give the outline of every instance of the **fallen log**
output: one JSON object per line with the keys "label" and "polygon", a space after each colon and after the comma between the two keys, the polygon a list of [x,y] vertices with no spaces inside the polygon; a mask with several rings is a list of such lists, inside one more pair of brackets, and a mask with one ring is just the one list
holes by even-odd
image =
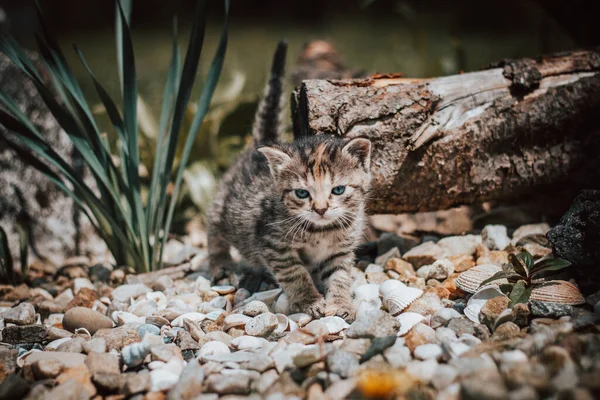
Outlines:
{"label": "fallen log", "polygon": [[493,200],[504,201],[520,199],[535,194],[572,190],[573,197],[580,186],[597,186],[600,161],[597,150],[600,146],[600,49],[543,56],[536,59],[506,60],[482,71],[429,79],[407,79],[394,75],[375,75],[364,79],[342,80],[305,80],[292,94],[292,111],[295,137],[317,134],[333,134],[348,137],[367,136],[373,142],[373,199],[369,208],[376,213],[397,213],[435,210]]}

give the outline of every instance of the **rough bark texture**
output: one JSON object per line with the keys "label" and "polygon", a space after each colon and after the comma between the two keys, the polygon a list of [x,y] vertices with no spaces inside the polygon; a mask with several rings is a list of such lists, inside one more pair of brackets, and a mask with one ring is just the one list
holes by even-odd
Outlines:
{"label": "rough bark texture", "polygon": [[292,110],[295,135],[334,134],[349,137],[363,136],[371,139],[373,144],[373,201],[369,208],[375,213],[395,213],[443,209],[458,205],[491,200],[514,200],[536,193],[574,190],[582,185],[581,178],[588,187],[593,186],[599,163],[596,149],[600,144],[600,53],[596,49],[514,61],[503,61],[484,71],[431,79],[405,79],[395,75],[378,75],[359,80],[307,80],[292,94]]}

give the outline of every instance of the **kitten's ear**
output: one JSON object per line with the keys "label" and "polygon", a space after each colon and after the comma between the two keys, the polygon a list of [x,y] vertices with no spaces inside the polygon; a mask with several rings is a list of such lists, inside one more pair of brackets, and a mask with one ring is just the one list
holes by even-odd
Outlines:
{"label": "kitten's ear", "polygon": [[272,174],[275,174],[281,170],[286,165],[291,161],[291,157],[287,153],[280,149],[273,147],[269,146],[265,146],[258,149],[258,151],[266,157]]}
{"label": "kitten's ear", "polygon": [[357,158],[363,166],[367,172],[370,170],[371,152],[371,144],[370,140],[363,138],[356,138],[349,141],[343,148],[343,152]]}

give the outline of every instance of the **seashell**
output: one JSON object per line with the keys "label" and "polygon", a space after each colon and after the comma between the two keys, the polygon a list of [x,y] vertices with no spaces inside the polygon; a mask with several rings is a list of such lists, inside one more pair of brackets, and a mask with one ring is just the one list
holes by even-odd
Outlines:
{"label": "seashell", "polygon": [[479,314],[481,309],[486,302],[492,298],[500,296],[507,297],[499,290],[498,286],[492,285],[487,285],[478,291],[471,297],[467,303],[467,307],[465,308],[464,313],[470,320],[476,323],[480,323],[479,318]]}
{"label": "seashell", "polygon": [[[461,273],[455,281],[457,287],[462,290],[469,293],[474,293],[478,291],[482,282],[503,269],[500,266],[492,264],[482,264],[469,269]],[[501,279],[493,283],[497,285],[507,283],[507,279]]]}
{"label": "seashell", "polygon": [[420,297],[423,293],[423,291],[417,288],[409,287],[399,281],[395,281],[399,283],[391,287],[387,287],[384,291],[385,293],[383,301],[384,304],[390,313],[395,316],[402,312],[405,309],[414,301]]}
{"label": "seashell", "polygon": [[206,319],[213,321],[216,321],[219,317],[219,316],[227,311],[224,310],[214,310],[216,311],[212,311],[206,314]]}
{"label": "seashell", "polygon": [[247,299],[251,296],[251,294],[248,290],[244,288],[239,288],[236,292],[234,296],[234,300],[233,301],[235,306],[237,307],[237,305],[241,303]]}
{"label": "seashell", "polygon": [[152,346],[163,344],[163,341],[161,337],[156,335],[150,334],[146,334],[143,338],[142,342],[138,342],[130,344],[122,348],[122,354],[123,362],[129,367],[133,367],[141,364],[149,353]]}
{"label": "seashell", "polygon": [[45,346],[44,350],[47,351],[56,351],[59,345],[68,341],[72,340],[72,338],[70,337],[66,337],[64,338],[57,339],[53,341],[52,341]]}
{"label": "seashell", "polygon": [[241,328],[245,326],[247,322],[249,322],[252,318],[245,315],[239,314],[231,314],[226,317],[225,318],[223,324],[223,330],[226,331],[230,329],[230,328],[237,327]]}
{"label": "seashell", "polygon": [[195,312],[190,312],[181,315],[172,321],[171,324],[174,327],[183,327],[183,321],[184,319],[188,319],[196,322],[204,320],[206,318],[206,314]]}
{"label": "seashell", "polygon": [[184,319],[183,324],[184,322],[184,328],[187,332],[191,333],[190,334],[194,340],[198,341],[203,337],[206,335],[206,334],[197,323],[194,322],[187,319]]}
{"label": "seashell", "polygon": [[211,290],[216,292],[220,294],[220,295],[232,293],[235,291],[235,287],[234,286],[226,285],[220,285],[216,286],[213,286],[212,285]]}
{"label": "seashell", "polygon": [[208,314],[208,313],[214,311],[221,310],[223,309],[217,308],[216,308],[210,305],[210,302],[203,302],[199,304],[196,311],[201,313]]}
{"label": "seashell", "polygon": [[292,320],[288,318],[288,322],[289,326],[288,327],[289,331],[292,332],[298,329],[298,327],[297,323]]}
{"label": "seashell", "polygon": [[176,385],[180,378],[183,368],[183,361],[177,358],[173,358],[162,367],[163,368],[156,369],[150,372],[151,387],[151,391],[155,392],[168,391]]}
{"label": "seashell", "polygon": [[166,308],[168,303],[168,300],[164,293],[163,293],[159,291],[154,291],[156,292],[151,292],[146,294],[146,298],[149,300],[153,300],[157,305],[158,310],[162,310]]}
{"label": "seashell", "polygon": [[108,310],[108,307],[102,302],[98,300],[94,300],[92,307],[92,310],[97,311],[104,315],[106,315]]}
{"label": "seashell", "polygon": [[219,341],[209,341],[202,346],[198,353],[198,357],[200,358],[208,356],[218,355],[225,354],[229,354],[231,351],[227,345]]}
{"label": "seashell", "polygon": [[76,328],[74,331],[74,335],[83,335],[88,337],[89,339],[92,336],[88,329],[82,327],[80,328]]}
{"label": "seashell", "polygon": [[232,345],[239,350],[257,350],[269,344],[268,340],[258,337],[243,335],[232,340]]}
{"label": "seashell", "polygon": [[211,300],[209,303],[210,306],[219,309],[225,310],[229,302],[226,298],[222,296],[218,296]]}
{"label": "seashell", "polygon": [[420,314],[411,312],[407,312],[399,315],[395,318],[400,322],[400,327],[397,336],[402,336],[407,334],[413,327],[422,322],[427,318]]}
{"label": "seashell", "polygon": [[147,324],[151,324],[160,328],[164,325],[168,325],[169,321],[165,318],[160,316],[148,316],[150,317],[146,317],[145,322]]}
{"label": "seashell", "polygon": [[325,324],[330,334],[337,334],[343,330],[348,328],[350,326],[345,320],[338,316],[327,316],[329,317],[324,317],[319,320]]}
{"label": "seashell", "polygon": [[289,312],[289,303],[287,295],[283,292],[278,298],[275,304],[275,313],[286,314],[290,313]]}
{"label": "seashell", "polygon": [[288,319],[292,322],[293,322],[298,325],[296,326],[302,327],[309,323],[312,319],[313,318],[309,315],[304,313],[296,313],[288,316]]}
{"label": "seashell", "polygon": [[129,323],[137,323],[141,324],[145,323],[145,317],[140,317],[128,312],[122,311],[114,311],[112,314],[112,319],[120,326]]}
{"label": "seashell", "polygon": [[275,314],[278,320],[278,325],[276,329],[275,328],[274,333],[281,333],[287,330],[289,325],[289,320],[287,316],[283,314],[279,313],[280,314]]}
{"label": "seashell", "polygon": [[395,291],[399,289],[397,288],[403,288],[407,286],[402,282],[397,280],[392,279],[388,279],[379,286],[379,294],[383,297],[390,296],[388,295]]}
{"label": "seashell", "polygon": [[578,288],[568,281],[557,280],[553,280],[534,284],[531,294],[530,299],[535,301],[559,303],[571,305],[576,305],[585,303],[585,300]]}

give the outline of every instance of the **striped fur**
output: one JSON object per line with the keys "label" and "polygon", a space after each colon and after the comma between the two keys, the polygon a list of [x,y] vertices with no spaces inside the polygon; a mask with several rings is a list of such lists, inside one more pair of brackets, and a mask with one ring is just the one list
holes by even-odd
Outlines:
{"label": "striped fur", "polygon": [[[355,318],[350,296],[351,277],[350,273],[354,260],[354,250],[361,238],[365,223],[365,204],[370,182],[370,142],[365,139],[342,140],[336,137],[321,135],[300,139],[291,144],[275,144],[246,150],[222,179],[209,216],[209,250],[211,269],[215,275],[234,266],[230,257],[230,245],[235,247],[250,265],[264,269],[272,275],[287,295],[292,312],[306,312],[316,317],[324,315],[338,315],[349,320]],[[297,188],[308,191],[310,196],[302,200],[296,193]],[[331,190],[337,186],[345,186],[344,194],[334,195]],[[322,216],[314,210],[325,210]]]}
{"label": "striped fur", "polygon": [[279,139],[281,132],[282,113],[283,101],[283,89],[285,70],[285,64],[287,49],[287,44],[283,41],[279,41],[273,60],[269,80],[265,88],[264,93],[259,104],[255,117],[252,132],[252,136],[255,144],[275,142]]}

